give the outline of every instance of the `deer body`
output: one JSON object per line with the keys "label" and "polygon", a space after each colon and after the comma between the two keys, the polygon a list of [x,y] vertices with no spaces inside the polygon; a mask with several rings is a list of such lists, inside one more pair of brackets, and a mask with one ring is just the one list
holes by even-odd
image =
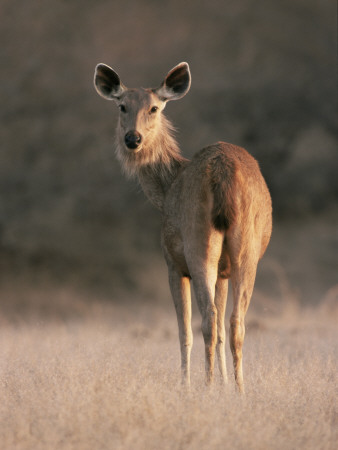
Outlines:
{"label": "deer body", "polygon": [[272,226],[272,211],[270,194],[255,159],[242,148],[222,142],[204,148],[189,161],[181,156],[176,142],[172,136],[172,127],[162,113],[167,101],[181,98],[190,88],[190,73],[187,63],[181,63],[169,72],[159,89],[145,89],[129,90],[121,82],[117,74],[110,67],[101,64],[96,67],[94,85],[100,95],[117,102],[121,110],[117,131],[116,152],[124,170],[129,174],[137,175],[147,198],[162,212],[162,245],[169,272],[169,283],[177,315],[181,352],[182,380],[186,385],[190,385],[190,356],[193,340],[191,325],[191,304],[190,285],[192,280],[202,320],[202,329],[205,345],[206,379],[208,384],[213,380],[215,352],[217,356],[222,381],[227,382],[225,358],[225,333],[224,320],[229,278],[232,282],[234,304],[230,322],[230,346],[232,351],[236,383],[239,391],[243,393],[242,352],[245,330],[244,319],[252,295],[258,262],[263,255],[269,242]]}

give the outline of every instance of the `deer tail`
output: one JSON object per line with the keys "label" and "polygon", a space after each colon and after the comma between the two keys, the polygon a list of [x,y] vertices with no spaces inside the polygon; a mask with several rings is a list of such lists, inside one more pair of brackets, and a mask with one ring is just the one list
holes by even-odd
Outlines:
{"label": "deer tail", "polygon": [[235,163],[223,157],[223,155],[218,155],[214,160],[211,170],[211,188],[213,196],[212,221],[215,228],[220,231],[224,231],[230,228],[235,219],[236,213],[235,181]]}

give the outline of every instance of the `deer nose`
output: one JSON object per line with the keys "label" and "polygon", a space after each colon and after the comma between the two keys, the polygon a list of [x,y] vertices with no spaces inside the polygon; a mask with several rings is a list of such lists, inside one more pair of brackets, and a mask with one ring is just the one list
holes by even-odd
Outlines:
{"label": "deer nose", "polygon": [[125,142],[126,146],[130,149],[136,149],[140,144],[142,140],[142,137],[140,133],[139,134],[136,130],[132,130],[128,132],[127,132],[125,136]]}

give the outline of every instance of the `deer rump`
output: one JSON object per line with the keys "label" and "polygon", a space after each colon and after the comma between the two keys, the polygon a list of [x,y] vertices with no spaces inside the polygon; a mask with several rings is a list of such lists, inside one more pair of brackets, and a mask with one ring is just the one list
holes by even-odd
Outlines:
{"label": "deer rump", "polygon": [[235,221],[238,214],[238,207],[237,203],[241,193],[241,187],[238,181],[238,175],[241,170],[241,165],[245,162],[249,165],[257,162],[244,149],[224,142],[218,142],[218,143],[207,147],[196,154],[191,163],[199,168],[199,175],[207,178],[209,187],[211,190],[213,201],[211,212],[211,221],[215,229],[219,231],[227,231]]}

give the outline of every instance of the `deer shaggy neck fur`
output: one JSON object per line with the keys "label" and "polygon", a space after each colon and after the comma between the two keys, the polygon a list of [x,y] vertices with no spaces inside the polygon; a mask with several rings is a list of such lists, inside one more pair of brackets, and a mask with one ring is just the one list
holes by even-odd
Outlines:
{"label": "deer shaggy neck fur", "polygon": [[174,126],[171,123],[162,113],[158,132],[152,134],[150,138],[144,141],[141,148],[138,152],[131,151],[127,151],[124,144],[124,134],[119,132],[119,124],[117,128],[115,148],[117,157],[120,162],[123,169],[127,176],[132,177],[138,175],[140,171],[145,168],[152,169],[160,175],[163,170],[166,174],[175,168],[178,164],[186,160],[181,156],[179,147],[173,135],[175,130]]}

